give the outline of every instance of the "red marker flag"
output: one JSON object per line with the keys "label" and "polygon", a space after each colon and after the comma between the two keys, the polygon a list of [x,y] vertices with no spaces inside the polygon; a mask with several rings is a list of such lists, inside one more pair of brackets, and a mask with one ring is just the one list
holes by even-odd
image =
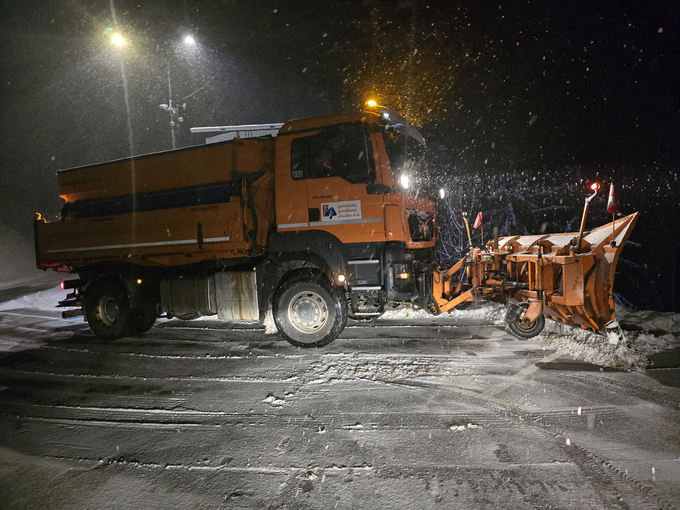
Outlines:
{"label": "red marker flag", "polygon": [[607,206],[607,211],[608,213],[621,215],[617,201],[615,193],[614,185],[613,182],[610,186],[610,188]]}
{"label": "red marker flag", "polygon": [[479,212],[473,225],[473,228],[482,228],[482,212]]}

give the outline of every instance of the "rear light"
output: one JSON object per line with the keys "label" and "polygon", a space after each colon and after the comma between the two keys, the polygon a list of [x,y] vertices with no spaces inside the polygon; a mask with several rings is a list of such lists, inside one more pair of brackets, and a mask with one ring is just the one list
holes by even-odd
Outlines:
{"label": "rear light", "polygon": [[80,288],[83,284],[84,283],[82,279],[75,279],[73,280],[68,280],[62,281],[60,285],[61,289],[65,290],[70,289]]}

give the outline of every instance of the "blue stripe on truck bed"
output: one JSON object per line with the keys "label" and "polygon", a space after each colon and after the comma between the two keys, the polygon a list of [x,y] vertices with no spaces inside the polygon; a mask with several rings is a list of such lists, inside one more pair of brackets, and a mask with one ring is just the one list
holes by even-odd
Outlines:
{"label": "blue stripe on truck bed", "polygon": [[174,208],[207,205],[228,202],[235,185],[233,181],[224,181],[211,184],[146,193],[137,193],[133,195],[78,201],[65,204],[62,210],[62,217],[73,219],[91,218],[126,214]]}

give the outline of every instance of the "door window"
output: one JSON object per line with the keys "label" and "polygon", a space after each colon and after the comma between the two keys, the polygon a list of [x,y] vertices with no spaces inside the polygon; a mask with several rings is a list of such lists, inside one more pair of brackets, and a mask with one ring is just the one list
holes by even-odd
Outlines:
{"label": "door window", "polygon": [[375,181],[376,174],[371,142],[366,131],[360,128],[347,129],[333,128],[328,128],[315,135],[294,139],[291,146],[291,171],[293,179],[312,179],[330,177],[340,177],[352,183],[371,183]]}

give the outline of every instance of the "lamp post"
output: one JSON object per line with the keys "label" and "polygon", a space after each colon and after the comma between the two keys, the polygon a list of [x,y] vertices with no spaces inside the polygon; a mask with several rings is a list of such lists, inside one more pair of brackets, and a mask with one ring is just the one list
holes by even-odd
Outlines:
{"label": "lamp post", "polygon": [[[121,51],[120,56],[120,63],[122,82],[123,82],[125,106],[127,115],[127,123],[130,155],[134,155],[134,147],[133,134],[130,111],[130,105],[128,91],[128,84],[126,71],[124,54]],[[121,34],[113,32],[113,29],[107,28],[104,33],[107,35],[113,34],[110,40],[113,45],[119,48],[122,48],[127,45],[127,41]]]}
{"label": "lamp post", "polygon": [[[172,148],[176,150],[176,135],[180,125],[184,120],[180,113],[182,111],[186,109],[186,103],[178,104],[173,105],[172,94],[172,89],[170,73],[170,58],[166,62],[169,97],[167,104],[163,103],[158,106],[162,109],[170,113],[170,127],[172,143]],[[183,39],[183,43],[186,45],[191,45],[195,44],[195,41],[191,35],[186,35]]]}
{"label": "lamp post", "polygon": [[183,118],[180,114],[180,109],[182,110],[186,109],[186,103],[175,105],[173,105],[169,62],[166,62],[168,79],[169,99],[168,103],[160,104],[160,108],[170,113],[170,127],[172,142],[172,148],[176,150],[176,134],[179,128],[179,124],[183,122]]}

